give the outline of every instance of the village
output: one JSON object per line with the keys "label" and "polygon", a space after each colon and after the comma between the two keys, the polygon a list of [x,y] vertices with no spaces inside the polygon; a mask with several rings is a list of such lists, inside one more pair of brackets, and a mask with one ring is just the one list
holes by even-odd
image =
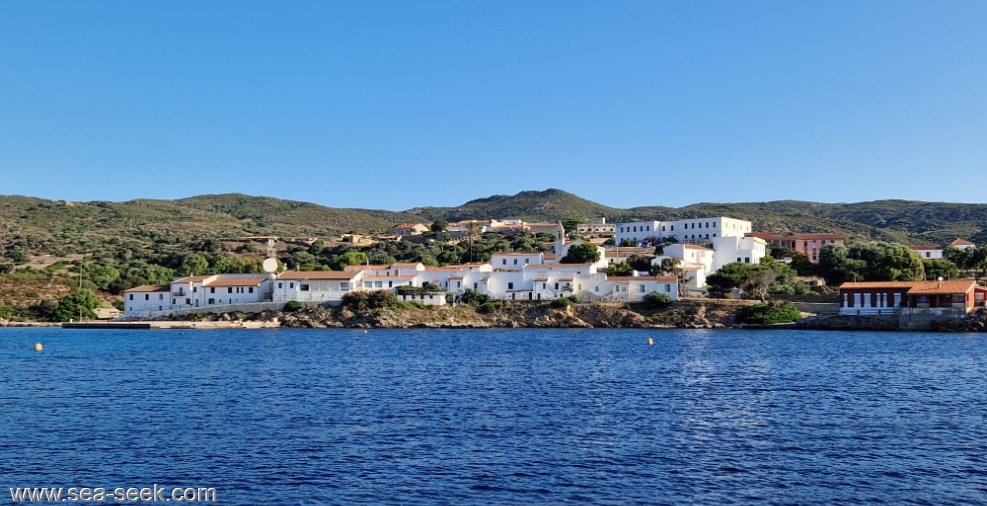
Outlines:
{"label": "village", "polygon": [[[461,241],[477,233],[518,234],[551,234],[555,241],[545,241],[543,251],[516,251],[494,252],[488,261],[437,266],[414,262],[396,262],[386,265],[347,265],[341,270],[286,270],[272,259],[265,263],[266,274],[194,274],[178,278],[168,284],[138,286],[124,291],[124,319],[161,319],[205,312],[254,312],[279,309],[289,302],[307,305],[339,305],[349,293],[385,290],[394,293],[398,299],[427,306],[453,304],[470,293],[502,301],[548,301],[566,297],[581,301],[640,302],[656,293],[669,302],[708,296],[707,278],[731,263],[759,265],[775,246],[803,255],[811,262],[819,263],[821,250],[828,245],[845,246],[845,238],[834,233],[782,234],[752,231],[751,221],[722,216],[674,220],[609,223],[602,219],[576,225],[574,231],[567,231],[562,223],[527,223],[518,219],[465,220],[442,225],[447,236]],[[986,290],[971,279],[931,279],[902,281],[848,281],[840,284],[838,314],[860,316],[907,316],[908,321],[923,321],[942,316],[960,317],[984,304]],[[397,224],[385,241],[426,241],[430,223]],[[947,246],[911,246],[921,259],[939,260],[947,247],[965,249],[976,245],[960,239]],[[614,275],[612,267],[636,258],[645,258],[651,267]],[[736,289],[728,296],[742,298],[744,291]]]}

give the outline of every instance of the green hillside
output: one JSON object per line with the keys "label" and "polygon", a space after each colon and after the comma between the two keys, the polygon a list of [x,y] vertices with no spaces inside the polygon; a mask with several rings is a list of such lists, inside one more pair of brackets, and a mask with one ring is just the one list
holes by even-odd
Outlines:
{"label": "green hillside", "polygon": [[531,222],[606,217],[611,222],[725,215],[752,221],[756,230],[778,232],[831,232],[845,235],[852,241],[896,241],[908,244],[945,244],[960,236],[978,243],[987,243],[987,204],[936,203],[895,200],[834,204],[794,201],[778,201],[759,203],[701,203],[679,208],[656,206],[619,209],[605,206],[555,188],[542,191],[525,191],[512,196],[498,195],[470,201],[456,207],[423,207],[401,212],[365,209],[339,209],[303,202],[238,194],[204,195],[171,201],[139,199],[126,202],[66,202],[19,196],[0,196],[0,255],[8,256],[16,249],[32,255],[93,254],[108,244],[139,248],[149,244],[172,245],[178,253],[195,241],[251,236],[324,237],[347,232],[386,232],[397,223],[432,220],[440,217],[450,221],[491,218],[521,218]]}
{"label": "green hillside", "polygon": [[520,218],[530,222],[539,222],[573,218],[588,220],[602,216],[612,217],[621,214],[621,210],[604,206],[558,189],[550,189],[543,191],[524,191],[512,196],[499,195],[473,200],[455,208],[429,207],[416,208],[405,212],[417,215],[424,220],[432,220],[441,217],[449,221],[457,221],[469,219],[508,218]]}

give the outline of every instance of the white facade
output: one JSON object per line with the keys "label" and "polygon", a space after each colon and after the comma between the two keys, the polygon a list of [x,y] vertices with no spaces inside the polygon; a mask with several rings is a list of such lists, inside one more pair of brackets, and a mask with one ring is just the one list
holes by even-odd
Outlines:
{"label": "white facade", "polygon": [[923,259],[934,260],[943,258],[943,248],[938,246],[913,246],[909,248],[914,251]]}
{"label": "white facade", "polygon": [[609,286],[611,295],[606,300],[630,302],[641,302],[647,294],[655,292],[664,294],[674,301],[679,299],[677,278],[673,276],[639,276],[616,276],[608,278],[607,282]]}
{"label": "white facade", "polygon": [[493,254],[490,263],[494,270],[511,271],[517,271],[521,270],[527,265],[535,265],[544,263],[544,254],[540,252],[526,253],[504,253],[500,252]]}
{"label": "white facade", "polygon": [[625,239],[629,239],[638,244],[644,243],[647,238],[652,237],[660,241],[671,238],[683,243],[707,243],[714,239],[722,237],[741,237],[752,231],[752,225],[749,221],[726,217],[704,217],[665,221],[654,221],[622,223],[618,224],[615,239],[618,245]]}
{"label": "white facade", "polygon": [[751,222],[727,217],[708,217],[685,219],[665,222],[661,222],[661,238],[673,237],[680,242],[709,242],[713,239],[724,237],[742,237],[747,233],[751,232],[752,228]]}
{"label": "white facade", "polygon": [[735,262],[754,264],[759,264],[766,254],[767,248],[767,241],[756,237],[720,237],[712,240],[715,252],[714,259],[713,271],[718,270],[727,264]]}
{"label": "white facade", "polygon": [[170,308],[170,297],[171,285],[143,285],[124,291],[124,313],[129,316],[148,316],[151,312],[162,311]]}
{"label": "white facade", "polygon": [[296,301],[301,302],[322,302],[339,301],[347,293],[361,289],[360,284],[365,276],[365,271],[292,271],[282,273],[273,284],[273,302],[280,302]]}
{"label": "white facade", "polygon": [[637,244],[643,243],[646,239],[652,237],[660,240],[659,226],[661,222],[657,221],[643,221],[639,222],[634,222],[620,223],[616,225],[615,241],[618,246],[625,240],[630,240]]}

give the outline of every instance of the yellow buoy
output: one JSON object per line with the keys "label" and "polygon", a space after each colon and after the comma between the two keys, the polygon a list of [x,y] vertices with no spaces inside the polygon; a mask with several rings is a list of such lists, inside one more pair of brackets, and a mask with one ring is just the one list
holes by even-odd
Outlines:
{"label": "yellow buoy", "polygon": [[43,350],[43,347],[41,343],[36,343],[34,346],[35,351],[37,351],[39,352]]}
{"label": "yellow buoy", "polygon": [[650,346],[653,345],[653,339],[649,337],[647,340],[647,344]]}

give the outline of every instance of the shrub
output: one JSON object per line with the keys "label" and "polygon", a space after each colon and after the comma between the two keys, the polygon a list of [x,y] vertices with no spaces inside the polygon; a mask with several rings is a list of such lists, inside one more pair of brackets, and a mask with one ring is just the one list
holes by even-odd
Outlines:
{"label": "shrub", "polygon": [[461,297],[460,300],[462,303],[470,305],[476,307],[483,304],[487,303],[491,300],[489,296],[475,291],[468,288]]}
{"label": "shrub", "polygon": [[302,305],[296,301],[289,301],[284,304],[282,310],[285,312],[295,312],[301,309]]}
{"label": "shrub", "polygon": [[496,312],[498,308],[498,306],[491,302],[487,302],[478,306],[476,310],[478,313],[485,314],[490,314]]}
{"label": "shrub", "polygon": [[672,303],[672,299],[666,294],[656,292],[652,292],[645,295],[643,301],[647,305],[656,308],[664,308],[669,307]]}
{"label": "shrub", "polygon": [[792,305],[788,304],[777,305],[777,304],[762,303],[750,306],[743,309],[738,313],[737,320],[742,323],[763,324],[761,325],[784,323],[790,323],[799,319],[800,315],[800,311]]}
{"label": "shrub", "polygon": [[568,298],[572,303],[578,303],[579,301],[579,297],[576,295],[575,294],[568,296]]}
{"label": "shrub", "polygon": [[552,301],[553,307],[562,308],[569,306],[573,302],[568,298],[564,297],[560,297]]}

